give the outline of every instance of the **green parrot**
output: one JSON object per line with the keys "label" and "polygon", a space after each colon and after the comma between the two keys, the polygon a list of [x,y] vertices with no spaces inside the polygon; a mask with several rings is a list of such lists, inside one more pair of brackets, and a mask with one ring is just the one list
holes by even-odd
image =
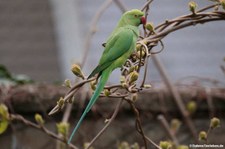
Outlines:
{"label": "green parrot", "polygon": [[102,55],[98,65],[92,72],[88,77],[88,79],[98,74],[98,78],[101,77],[95,91],[82,115],[74,129],[69,139],[68,144],[70,143],[75,133],[79,127],[84,118],[98,98],[106,83],[112,71],[117,68],[122,66],[135,49],[137,40],[139,35],[138,25],[142,24],[146,24],[146,20],[142,11],[135,9],[134,9],[124,13],[120,19],[119,22],[113,32],[112,32],[105,45],[105,49]]}

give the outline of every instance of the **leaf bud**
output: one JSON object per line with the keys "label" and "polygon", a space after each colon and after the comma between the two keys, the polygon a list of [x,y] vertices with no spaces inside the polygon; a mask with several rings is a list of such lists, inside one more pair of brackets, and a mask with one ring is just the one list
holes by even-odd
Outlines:
{"label": "leaf bud", "polygon": [[0,134],[4,133],[8,127],[9,121],[9,116],[8,109],[4,104],[0,104]]}
{"label": "leaf bud", "polygon": [[123,82],[124,84],[126,80],[125,76],[120,76],[120,81],[121,85]]}
{"label": "leaf bud", "polygon": [[128,88],[128,84],[126,83],[122,83],[122,87],[124,88]]}
{"label": "leaf bud", "polygon": [[60,110],[61,109],[64,107],[64,98],[63,97],[59,97],[61,98],[57,101],[57,106],[58,104]]}
{"label": "leaf bud", "polygon": [[206,141],[207,139],[207,133],[205,131],[201,131],[199,134],[199,140],[202,141],[202,140]]}
{"label": "leaf bud", "polygon": [[90,86],[93,91],[96,89],[96,81],[95,80],[90,82]]}
{"label": "leaf bud", "polygon": [[58,133],[62,134],[64,137],[67,137],[67,135],[69,131],[70,124],[66,122],[61,122],[56,124]]}
{"label": "leaf bud", "polygon": [[136,102],[138,98],[138,97],[137,93],[133,93],[131,96],[131,100],[132,102]]}
{"label": "leaf bud", "polygon": [[223,9],[225,10],[225,0],[220,0],[220,4],[221,4]]}
{"label": "leaf bud", "polygon": [[175,118],[171,120],[170,124],[170,128],[173,132],[177,132],[179,130],[181,123],[181,121]]}
{"label": "leaf bud", "polygon": [[104,92],[104,94],[107,98],[111,93],[109,89],[105,89]]}
{"label": "leaf bud", "polygon": [[140,50],[141,46],[141,44],[136,44],[136,50]]}
{"label": "leaf bud", "polygon": [[194,14],[197,7],[197,6],[196,2],[192,1],[188,3],[189,7],[189,10]]}
{"label": "leaf bud", "polygon": [[71,88],[71,83],[69,79],[66,79],[64,82],[65,86],[69,88]]}
{"label": "leaf bud", "polygon": [[145,49],[144,51],[142,47],[142,50],[137,51],[137,57],[138,59],[143,58],[147,55],[146,54]]}
{"label": "leaf bud", "polygon": [[179,149],[189,149],[189,147],[185,145],[180,145],[176,148]]}
{"label": "leaf bud", "polygon": [[148,22],[145,26],[146,29],[152,32],[154,32],[154,26],[152,22]]}
{"label": "leaf bud", "polygon": [[170,142],[166,141],[160,141],[159,147],[160,145],[161,149],[170,149],[172,145],[171,144]]}
{"label": "leaf bud", "polygon": [[71,71],[72,71],[75,76],[76,74],[76,76],[81,78],[84,79],[84,76],[82,71],[81,70],[80,66],[77,64],[73,64],[71,67]]}
{"label": "leaf bud", "polygon": [[216,128],[220,126],[220,119],[216,117],[213,117],[210,122],[210,128],[214,129],[215,128]]}
{"label": "leaf bud", "polygon": [[43,125],[44,123],[43,117],[39,114],[37,112],[35,115],[35,120],[39,125]]}
{"label": "leaf bud", "polygon": [[130,74],[129,84],[133,84],[136,80],[137,82],[138,76],[139,75],[137,71],[134,71],[131,73]]}
{"label": "leaf bud", "polygon": [[192,101],[188,102],[186,107],[190,114],[193,114],[197,109],[197,105],[195,101]]}
{"label": "leaf bud", "polygon": [[144,88],[148,89],[152,87],[151,84],[144,84]]}

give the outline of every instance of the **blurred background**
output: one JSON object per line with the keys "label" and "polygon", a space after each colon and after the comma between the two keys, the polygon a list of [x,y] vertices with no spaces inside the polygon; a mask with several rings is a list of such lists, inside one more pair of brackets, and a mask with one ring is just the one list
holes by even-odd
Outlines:
{"label": "blurred background", "polygon": [[[73,78],[70,68],[71,64],[80,62],[83,56],[86,36],[90,26],[94,15],[104,0],[48,0],[22,0],[18,1],[8,0],[0,0],[0,63],[6,66],[13,74],[25,74],[37,81],[48,82],[60,81],[69,78]],[[224,76],[220,68],[225,54],[224,44],[225,42],[225,22],[214,22],[203,25],[199,25],[181,30],[168,36],[164,40],[165,50],[158,55],[165,66],[171,77],[175,81],[184,77],[191,76],[197,76],[214,78],[223,81]],[[88,54],[88,58],[83,69],[87,76],[97,64],[103,50],[102,43],[104,43],[120,18],[121,12],[113,2],[108,9],[104,12],[97,25],[97,31],[92,40]],[[181,1],[173,0],[168,1],[154,1],[150,11],[149,20],[156,25],[167,19],[171,19],[181,15],[189,13],[186,0]],[[135,8],[141,8],[146,1],[126,0],[121,1],[130,9]],[[160,77],[150,61],[148,76],[148,81],[160,81]],[[119,70],[116,70],[110,79],[110,82],[118,82]],[[199,8],[213,2],[197,0]]]}

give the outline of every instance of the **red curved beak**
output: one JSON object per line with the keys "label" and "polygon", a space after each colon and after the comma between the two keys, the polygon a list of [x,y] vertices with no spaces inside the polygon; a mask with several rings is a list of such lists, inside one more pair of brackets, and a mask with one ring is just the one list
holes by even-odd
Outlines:
{"label": "red curved beak", "polygon": [[144,16],[142,17],[141,18],[141,24],[145,25],[147,21],[146,22],[146,18]]}

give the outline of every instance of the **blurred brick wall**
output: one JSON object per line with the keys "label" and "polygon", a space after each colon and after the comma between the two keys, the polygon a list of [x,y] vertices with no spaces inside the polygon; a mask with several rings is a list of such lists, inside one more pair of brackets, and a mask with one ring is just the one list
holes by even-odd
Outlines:
{"label": "blurred brick wall", "polygon": [[54,34],[52,20],[51,12],[49,2],[45,0],[21,0],[17,1],[11,0],[0,0],[0,63],[6,66],[12,73],[19,74],[25,74],[38,81],[49,81],[47,82],[55,81],[60,79],[60,75],[57,54],[57,50],[56,43],[54,38]]}

